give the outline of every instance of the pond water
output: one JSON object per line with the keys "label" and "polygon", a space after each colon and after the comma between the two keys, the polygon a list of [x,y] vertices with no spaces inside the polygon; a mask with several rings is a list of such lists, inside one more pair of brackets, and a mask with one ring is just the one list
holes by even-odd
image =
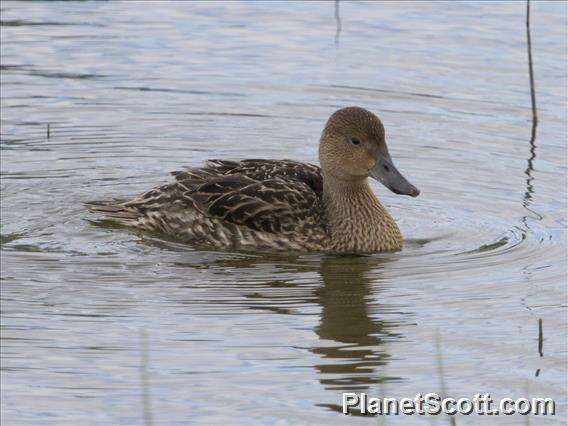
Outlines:
{"label": "pond water", "polygon": [[[328,3],[2,2],[2,88],[2,257],[2,424],[233,424],[258,423],[557,424],[566,424],[567,323],[566,308],[567,4],[537,2],[532,5],[531,24],[538,121],[535,140],[531,142],[531,109],[523,2],[393,3]],[[403,252],[359,257],[249,253],[199,249],[130,230],[97,226],[82,202],[132,196],[172,179],[167,173],[214,158],[288,158],[317,163],[317,142],[326,119],[335,109],[357,104],[378,113],[385,124],[391,155],[401,171],[423,191],[419,198],[400,197],[373,183],[373,189],[395,217],[408,242]],[[337,411],[345,391],[366,392],[372,396],[413,397],[418,393],[438,392],[456,398],[489,392],[493,398],[552,397],[557,401],[555,417],[435,416],[346,417]]]}

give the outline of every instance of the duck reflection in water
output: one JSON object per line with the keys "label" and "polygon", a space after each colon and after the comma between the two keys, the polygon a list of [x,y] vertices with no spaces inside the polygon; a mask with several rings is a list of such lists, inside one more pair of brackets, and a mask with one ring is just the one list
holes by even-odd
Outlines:
{"label": "duck reflection in water", "polygon": [[[325,390],[332,392],[333,398],[315,405],[341,412],[341,398],[343,392],[363,392],[374,394],[387,382],[399,382],[403,378],[390,376],[386,373],[389,357],[387,343],[398,339],[402,336],[394,331],[401,323],[401,315],[392,307],[379,303],[383,270],[391,263],[396,262],[396,255],[345,256],[331,255],[321,257],[273,254],[227,257],[220,252],[190,262],[176,263],[177,266],[214,270],[216,275],[221,271],[231,270],[230,288],[236,291],[235,282],[259,283],[251,288],[249,283],[240,293],[238,305],[248,309],[274,313],[278,315],[297,315],[303,307],[313,305],[321,307],[319,323],[313,330],[319,338],[308,350],[321,359],[313,365]],[[201,296],[199,302],[192,300],[186,303],[206,303],[210,305],[228,304],[235,305],[235,298],[207,299]],[[311,281],[321,281],[316,285],[298,286],[297,277]],[[291,293],[287,288],[294,289]]]}
{"label": "duck reflection in water", "polygon": [[[382,383],[403,380],[397,377],[389,377],[384,371],[390,357],[387,352],[386,343],[397,339],[402,336],[394,331],[400,321],[384,319],[386,315],[398,317],[392,309],[375,301],[381,289],[381,272],[386,265],[396,261],[392,256],[377,255],[365,256],[323,256],[316,264],[274,255],[254,259],[223,262],[222,266],[241,267],[249,270],[263,270],[266,265],[281,267],[294,275],[305,274],[313,270],[321,279],[322,284],[308,294],[303,294],[297,304],[317,304],[322,308],[319,323],[314,330],[319,338],[320,345],[308,349],[322,360],[314,366],[325,389],[333,391],[337,399],[316,404],[336,411],[341,411],[341,397],[343,392],[366,392],[374,390]],[[251,309],[269,310],[278,314],[295,314],[295,310],[280,305],[274,307],[274,296],[268,295],[263,296],[257,292],[244,296],[252,300]],[[296,284],[279,279],[265,284],[273,288],[296,287]],[[263,298],[266,303],[259,303]]]}
{"label": "duck reflection in water", "polygon": [[[343,392],[367,392],[384,382],[402,380],[395,377],[388,377],[383,370],[389,359],[385,343],[401,337],[393,331],[396,325],[395,321],[380,319],[381,314],[385,314],[388,309],[373,301],[380,287],[380,271],[386,263],[395,260],[382,257],[371,256],[350,257],[329,257],[322,259],[320,272],[324,285],[317,290],[317,300],[322,307],[321,320],[315,331],[322,341],[326,341],[325,345],[310,350],[322,357],[322,363],[315,366],[320,376],[320,382],[327,389],[337,391],[337,402]],[[319,405],[338,411],[343,408],[337,403],[324,403]]]}

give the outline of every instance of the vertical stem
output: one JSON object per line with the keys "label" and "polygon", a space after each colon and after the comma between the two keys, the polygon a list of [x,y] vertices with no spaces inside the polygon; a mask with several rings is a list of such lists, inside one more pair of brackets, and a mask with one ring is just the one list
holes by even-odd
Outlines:
{"label": "vertical stem", "polygon": [[526,5],[526,25],[527,47],[528,54],[529,74],[531,95],[532,115],[531,143],[535,140],[537,123],[538,123],[536,101],[534,78],[532,55],[532,49],[530,29],[530,0],[527,0]]}
{"label": "vertical stem", "polygon": [[339,44],[339,37],[342,29],[340,16],[339,9],[339,0],[335,0],[335,13],[336,27],[335,42],[336,48]]}
{"label": "vertical stem", "polygon": [[541,318],[539,318],[538,323],[539,330],[538,339],[538,350],[540,357],[543,357],[543,322]]}
{"label": "vertical stem", "polygon": [[[441,340],[439,330],[436,330],[435,339],[436,354],[438,371],[439,378],[441,395],[440,396],[442,399],[447,397],[444,373],[442,352],[441,345]],[[457,422],[456,421],[455,415],[449,415],[449,422],[451,426],[456,426]]]}
{"label": "vertical stem", "polygon": [[148,352],[148,340],[146,330],[141,330],[140,335],[140,349],[141,357],[140,376],[144,422],[146,426],[151,426],[153,423],[152,413],[150,399],[148,372],[148,365],[149,361]]}

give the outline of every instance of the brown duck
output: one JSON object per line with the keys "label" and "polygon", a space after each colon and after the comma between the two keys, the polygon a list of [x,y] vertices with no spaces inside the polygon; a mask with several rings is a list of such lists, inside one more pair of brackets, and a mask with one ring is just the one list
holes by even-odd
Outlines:
{"label": "brown duck", "polygon": [[378,180],[393,192],[416,197],[420,192],[400,174],[393,164],[386,145],[384,126],[376,115],[360,107],[348,107],[336,111],[329,119],[322,133],[319,146],[319,157],[321,168],[315,165],[288,160],[266,160],[256,159],[237,161],[209,160],[204,167],[174,172],[175,182],[151,190],[131,200],[123,201],[119,200],[89,203],[89,209],[121,224],[149,231],[160,232],[187,242],[225,248],[331,252],[336,253],[369,253],[400,250],[403,245],[403,238],[394,220],[373,193],[367,182],[368,176]]}

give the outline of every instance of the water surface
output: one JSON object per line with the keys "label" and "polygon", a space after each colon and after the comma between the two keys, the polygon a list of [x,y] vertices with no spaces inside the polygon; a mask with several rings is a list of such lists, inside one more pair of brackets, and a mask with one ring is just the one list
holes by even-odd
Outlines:
{"label": "water surface", "polygon": [[[240,3],[2,2],[2,90],[2,229],[2,424],[182,424],[306,423],[344,424],[348,419],[336,411],[345,390],[392,397],[413,397],[416,393],[439,392],[458,398],[488,392],[495,398],[545,396],[557,399],[557,416],[546,418],[459,416],[457,424],[564,424],[566,420],[566,175],[566,99],[567,4],[538,2],[532,5],[532,36],[539,120],[535,141],[531,141],[531,115],[525,29],[525,4],[520,3],[340,3],[337,25],[333,3]],[[89,200],[131,196],[168,181],[168,171],[198,165],[208,158],[289,158],[317,163],[318,135],[331,112],[348,105],[360,105],[378,113],[385,123],[391,154],[399,169],[423,191],[419,198],[399,197],[373,182],[376,193],[393,214],[409,242],[401,253],[356,257],[208,251],[123,229],[96,226],[81,203]],[[450,424],[450,417],[400,417],[381,418],[382,423]],[[376,423],[377,418],[351,417],[352,423]],[[542,350],[539,354],[538,319],[543,323]]]}

